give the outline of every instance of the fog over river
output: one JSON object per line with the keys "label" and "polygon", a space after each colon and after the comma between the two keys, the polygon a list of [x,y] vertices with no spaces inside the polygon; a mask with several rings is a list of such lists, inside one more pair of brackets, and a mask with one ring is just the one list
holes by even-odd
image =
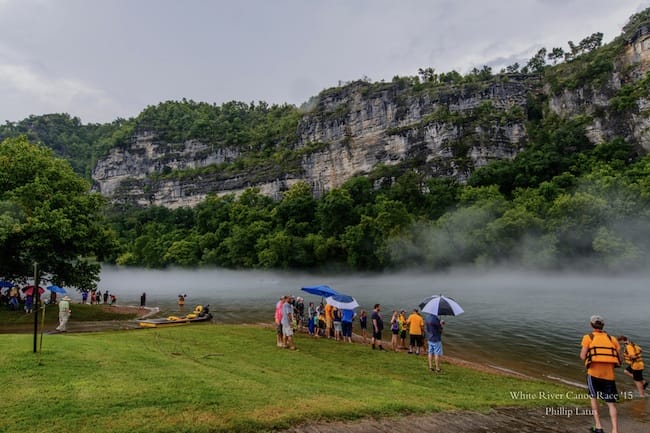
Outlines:
{"label": "fog over river", "polygon": [[[149,270],[109,267],[103,267],[99,287],[103,291],[107,289],[116,295],[120,304],[138,304],[142,291],[147,293],[147,305],[160,307],[163,311],[176,312],[178,294],[187,294],[186,309],[198,304],[210,304],[217,323],[255,323],[273,321],[274,304],[283,293],[303,296],[306,302],[320,302],[320,298],[301,291],[302,286],[325,284],[340,292],[354,296],[364,310],[370,311],[375,303],[382,304],[384,320],[388,322],[392,309],[403,309],[409,312],[428,296],[441,293],[454,298],[466,311],[458,317],[445,317],[447,324],[443,340],[447,354],[519,371],[538,377],[546,376],[579,383],[584,381],[584,369],[578,357],[581,336],[591,331],[587,320],[594,313],[604,317],[607,331],[612,335],[625,334],[650,352],[648,329],[650,306],[648,291],[649,274],[624,274],[612,276],[589,274],[550,274],[497,271],[460,271],[437,274],[412,272],[369,274],[319,274],[195,269]],[[628,378],[624,378],[619,370],[621,384],[632,385]]]}

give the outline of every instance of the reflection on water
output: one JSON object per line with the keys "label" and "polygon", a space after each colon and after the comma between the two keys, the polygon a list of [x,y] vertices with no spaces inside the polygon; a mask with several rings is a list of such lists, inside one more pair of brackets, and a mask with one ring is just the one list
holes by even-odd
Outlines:
{"label": "reflection on water", "polygon": [[[355,297],[363,308],[370,311],[374,303],[381,303],[386,321],[393,309],[413,310],[427,296],[442,293],[456,299],[466,311],[462,316],[446,318],[445,350],[449,354],[530,374],[537,377],[551,376],[578,383],[584,382],[584,370],[578,357],[581,336],[590,331],[588,319],[592,314],[600,314],[606,319],[606,330],[615,335],[624,333],[650,352],[647,330],[649,304],[647,300],[647,275],[596,276],[590,275],[551,275],[498,272],[484,273],[472,272],[441,274],[402,273],[394,274],[315,275],[311,274],[216,270],[178,270],[158,271],[123,269],[104,267],[101,277],[100,290],[110,289],[122,304],[138,304],[141,292],[147,292],[147,305],[160,307],[164,311],[177,312],[177,294],[187,293],[186,310],[197,304],[211,304],[217,323],[272,322],[274,304],[281,295],[290,293],[303,296],[306,301],[320,302],[320,298],[300,291],[301,286],[324,284]],[[620,374],[619,382],[623,388],[632,389],[632,381]]]}

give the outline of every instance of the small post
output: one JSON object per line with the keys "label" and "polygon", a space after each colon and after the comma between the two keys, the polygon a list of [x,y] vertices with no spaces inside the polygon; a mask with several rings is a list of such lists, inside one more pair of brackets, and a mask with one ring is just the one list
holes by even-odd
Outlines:
{"label": "small post", "polygon": [[38,310],[40,302],[39,282],[38,267],[38,263],[34,261],[34,286],[33,301],[37,308],[34,311],[34,332],[33,347],[33,351],[35,354],[38,350],[37,344],[38,340],[38,321],[39,317]]}

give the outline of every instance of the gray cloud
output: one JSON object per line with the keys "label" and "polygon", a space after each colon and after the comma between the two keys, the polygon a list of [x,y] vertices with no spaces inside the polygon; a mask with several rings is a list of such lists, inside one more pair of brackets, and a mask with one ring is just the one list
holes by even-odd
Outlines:
{"label": "gray cloud", "polygon": [[374,80],[389,80],[396,75],[415,75],[418,68],[431,66],[442,72],[454,69],[463,72],[487,64],[498,70],[500,62],[524,61],[540,47],[564,46],[568,40],[577,41],[596,31],[603,31],[607,42],[618,34],[630,15],[650,5],[650,0],[612,2],[603,0],[542,1],[416,0],[397,2],[386,0],[335,0],[318,2],[297,0],[189,1],[155,0],[92,2],[84,0],[0,0],[0,119],[19,120],[30,114],[64,111],[80,117],[85,122],[105,121],[137,115],[144,107],[164,100],[185,98],[220,103],[231,100],[300,104],[327,87],[366,76]]}

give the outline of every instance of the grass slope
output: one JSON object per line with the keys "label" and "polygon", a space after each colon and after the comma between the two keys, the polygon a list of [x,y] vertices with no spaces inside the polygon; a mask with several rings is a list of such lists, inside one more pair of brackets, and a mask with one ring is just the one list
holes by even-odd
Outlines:
{"label": "grass slope", "polygon": [[513,399],[511,392],[565,394],[568,389],[558,385],[492,375],[443,363],[444,372],[438,376],[428,371],[425,357],[407,356],[401,353],[371,351],[367,345],[338,343],[330,340],[315,340],[303,335],[297,337],[298,352],[276,348],[274,330],[251,326],[230,326],[209,324],[130,331],[46,335],[41,356],[33,353],[31,335],[0,334],[2,349],[0,356],[3,410],[7,415],[0,420],[0,432],[73,432],[77,433],[100,432],[252,432],[267,431],[315,421],[468,409],[483,411],[496,406],[543,406],[567,404],[566,400],[540,401],[532,399]]}

